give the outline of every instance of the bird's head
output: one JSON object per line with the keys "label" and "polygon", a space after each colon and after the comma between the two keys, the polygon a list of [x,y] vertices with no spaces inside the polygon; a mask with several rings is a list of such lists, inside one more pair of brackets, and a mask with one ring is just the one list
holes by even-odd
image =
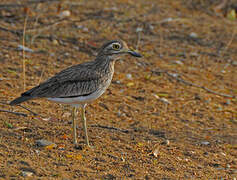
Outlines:
{"label": "bird's head", "polygon": [[140,54],[132,50],[130,50],[125,42],[120,40],[114,40],[106,43],[101,47],[99,51],[98,56],[107,56],[111,59],[115,60],[120,58],[122,56],[126,54],[129,54],[135,57],[143,57]]}

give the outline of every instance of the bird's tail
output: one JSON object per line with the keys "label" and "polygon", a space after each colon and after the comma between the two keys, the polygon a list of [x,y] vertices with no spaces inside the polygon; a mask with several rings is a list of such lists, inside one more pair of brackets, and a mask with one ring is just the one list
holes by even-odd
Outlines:
{"label": "bird's tail", "polygon": [[10,105],[16,105],[28,100],[32,99],[32,96],[21,96],[17,98],[10,102]]}

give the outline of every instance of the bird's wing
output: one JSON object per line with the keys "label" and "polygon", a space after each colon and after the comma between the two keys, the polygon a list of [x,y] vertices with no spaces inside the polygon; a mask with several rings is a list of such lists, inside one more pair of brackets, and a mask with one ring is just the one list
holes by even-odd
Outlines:
{"label": "bird's wing", "polygon": [[30,96],[33,98],[39,98],[43,97],[48,98],[65,97],[80,96],[84,96],[92,93],[96,91],[101,81],[101,74],[94,70],[91,65],[90,62],[73,66],[66,69],[60,72],[46,81],[35,87],[23,93],[22,96]]}

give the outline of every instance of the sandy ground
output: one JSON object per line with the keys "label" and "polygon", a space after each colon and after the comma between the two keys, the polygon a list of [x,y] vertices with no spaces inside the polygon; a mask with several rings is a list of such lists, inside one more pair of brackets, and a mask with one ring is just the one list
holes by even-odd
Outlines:
{"label": "sandy ground", "polygon": [[[237,50],[236,21],[229,20],[226,15],[233,8],[231,4],[220,10],[215,9],[222,1],[204,1],[140,0],[134,1],[130,0],[98,1],[53,1],[41,3],[29,3],[22,1],[3,0],[0,4],[0,110],[4,110],[23,113],[27,116],[4,112],[0,112],[0,179],[7,179],[128,179],[237,179],[237,74]],[[132,48],[143,54],[143,59],[136,59],[128,56],[116,63],[115,72],[113,82],[105,94],[93,103],[87,106],[87,113],[89,137],[93,146],[89,148],[84,145],[84,138],[83,129],[80,122],[78,129],[80,145],[80,149],[75,149],[72,143],[72,136],[70,107],[52,103],[43,99],[31,101],[21,104],[40,115],[35,115],[20,107],[11,107],[5,103],[20,95],[24,88],[23,63],[25,56],[25,88],[29,89],[63,69],[69,66],[91,60],[95,57],[97,48],[101,46],[105,41],[113,39],[122,39]],[[36,146],[36,141],[41,139],[52,141],[53,145],[42,147]],[[22,45],[23,33],[25,38],[24,43],[32,52],[19,50],[19,45]],[[2,5],[11,3],[7,7]]]}

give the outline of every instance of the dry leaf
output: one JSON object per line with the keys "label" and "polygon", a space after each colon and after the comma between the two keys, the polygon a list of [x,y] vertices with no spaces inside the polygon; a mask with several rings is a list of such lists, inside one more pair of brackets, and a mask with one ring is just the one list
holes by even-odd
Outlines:
{"label": "dry leaf", "polygon": [[228,19],[232,21],[236,20],[236,12],[233,8],[229,13],[228,11],[227,18]]}
{"label": "dry leaf", "polygon": [[135,83],[133,82],[129,82],[128,84],[127,82],[127,87],[130,87],[135,85]]}
{"label": "dry leaf", "polygon": [[47,146],[45,146],[45,149],[50,150],[56,147],[57,145],[53,143]]}

